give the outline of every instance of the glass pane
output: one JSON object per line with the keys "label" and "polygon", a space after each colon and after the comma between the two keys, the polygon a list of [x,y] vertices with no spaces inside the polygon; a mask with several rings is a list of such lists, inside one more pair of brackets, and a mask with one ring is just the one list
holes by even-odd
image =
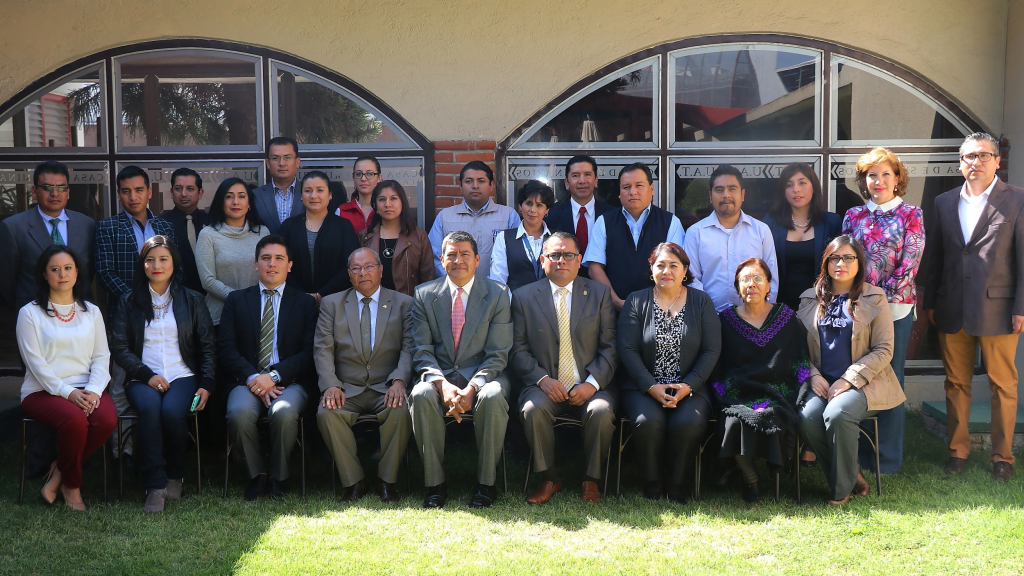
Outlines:
{"label": "glass pane", "polygon": [[801,162],[810,164],[820,176],[821,159],[816,156],[787,157],[771,156],[751,156],[747,157],[679,157],[671,158],[674,171],[674,211],[685,228],[710,215],[713,211],[710,204],[710,176],[720,164],[730,164],[737,168],[744,177],[745,192],[742,211],[761,220],[772,206],[777,180],[784,168],[790,163]]}
{"label": "glass pane", "polygon": [[[570,196],[565,186],[565,164],[571,157],[557,157],[508,158],[508,169],[507,196],[510,207],[514,204],[515,191],[531,180],[539,180],[551,186],[555,192],[556,202],[566,201]],[[618,175],[621,168],[636,161],[645,163],[651,168],[654,178],[655,204],[660,205],[660,168],[658,159],[653,157],[595,157],[598,167],[598,186],[595,194],[610,205],[616,207],[620,206],[618,186]]]}
{"label": "glass pane", "polygon": [[837,57],[833,63],[833,106],[835,110],[833,121],[833,140],[860,142],[869,145],[904,143],[925,143],[936,140],[950,140],[958,143],[969,133],[964,126],[929,97],[895,77],[874,68],[848,59]]}
{"label": "glass pane", "polygon": [[732,47],[724,48],[704,48],[677,52],[672,61],[672,85],[675,96],[674,119],[674,142],[818,141],[817,87],[820,53],[776,47]]}
{"label": "glass pane", "polygon": [[[382,180],[397,180],[405,191],[418,226],[425,227],[423,211],[418,208],[423,205],[425,186],[423,172],[423,157],[399,157],[395,158],[378,158],[382,173]],[[330,160],[303,160],[298,175],[299,180],[309,170],[318,170],[326,173],[331,180],[332,185],[339,182],[344,188],[345,199],[349,200],[355,188],[352,175],[355,157]],[[340,203],[337,198],[332,197],[332,205]]]}
{"label": "glass pane", "polygon": [[235,57],[227,53],[208,51],[169,51],[130,56],[115,60],[115,70],[119,72],[118,100],[121,129],[121,147],[254,146],[258,144],[258,114],[256,76],[258,59]]}
{"label": "glass pane", "polygon": [[654,143],[655,95],[657,84],[658,66],[653,62],[645,66],[619,74],[608,81],[590,89],[583,95],[579,96],[541,127],[533,129],[525,142],[546,144],[558,148],[560,143],[588,145],[592,147],[601,147],[600,143]]}
{"label": "glass pane", "polygon": [[105,108],[100,65],[63,79],[55,86],[36,96],[17,110],[6,115],[0,126],[0,148],[100,148],[104,146],[102,130],[96,130],[104,125],[99,116]]}
{"label": "glass pane", "polygon": [[[908,169],[909,183],[907,193],[902,197],[903,201],[922,208],[926,234],[933,217],[934,200],[939,194],[963,185],[964,181],[960,171],[957,153],[945,154],[906,154],[900,155]],[[833,155],[830,162],[829,179],[830,189],[836,199],[837,213],[844,214],[850,207],[863,205],[865,201],[860,195],[856,179],[856,167],[857,155]],[[907,355],[907,360],[940,360],[937,334],[928,323],[923,309],[918,309],[918,318],[913,324]],[[922,262],[917,278],[919,301],[926,267]]]}
{"label": "glass pane", "polygon": [[396,126],[349,92],[340,87],[298,69],[275,63],[274,67],[277,95],[277,119],[276,134],[294,138],[302,145],[356,144],[400,144],[404,147],[416,147],[408,136]]}
{"label": "glass pane", "polygon": [[237,177],[255,187],[259,185],[263,167],[263,163],[255,162],[242,163],[236,162],[229,165],[213,164],[191,161],[177,162],[142,162],[118,163],[119,170],[130,164],[144,168],[149,176],[153,195],[150,204],[151,210],[158,215],[163,211],[172,209],[174,206],[171,194],[172,181],[171,176],[176,169],[184,167],[193,169],[199,174],[204,193],[198,204],[199,208],[208,211],[219,184],[228,177]]}

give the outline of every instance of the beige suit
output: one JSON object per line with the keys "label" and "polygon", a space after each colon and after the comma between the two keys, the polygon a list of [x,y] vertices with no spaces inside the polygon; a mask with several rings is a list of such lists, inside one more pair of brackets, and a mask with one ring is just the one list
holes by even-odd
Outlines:
{"label": "beige suit", "polygon": [[411,420],[408,402],[397,408],[389,408],[384,405],[385,393],[395,380],[400,380],[408,386],[411,378],[412,325],[410,311],[413,301],[409,296],[381,287],[371,350],[363,350],[360,320],[362,295],[353,288],[322,298],[314,345],[314,357],[321,393],[332,387],[339,387],[345,394],[345,404],[340,409],[330,410],[320,407],[317,414],[318,425],[336,462],[343,485],[350,486],[363,479],[364,473],[358,459],[355,440],[351,428],[360,414],[375,414],[380,424],[381,452],[378,475],[386,483],[396,482],[400,462],[406,450],[411,429]]}

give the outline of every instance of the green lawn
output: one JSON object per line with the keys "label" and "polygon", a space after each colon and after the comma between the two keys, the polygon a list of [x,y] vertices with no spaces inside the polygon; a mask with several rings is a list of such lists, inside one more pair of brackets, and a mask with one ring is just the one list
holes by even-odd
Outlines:
{"label": "green lawn", "polygon": [[[0,574],[547,574],[1013,574],[1024,574],[1024,484],[1019,478],[1000,486],[991,480],[985,455],[974,454],[963,477],[947,478],[941,473],[945,457],[941,441],[923,429],[919,414],[908,415],[906,464],[898,475],[883,478],[884,497],[871,495],[837,510],[823,505],[825,482],[818,467],[804,474],[804,505],[795,505],[790,481],[783,479],[783,499],[747,507],[734,492],[716,490],[712,471],[705,477],[703,501],[682,506],[648,502],[641,497],[628,459],[624,464],[624,498],[608,498],[596,507],[578,502],[578,450],[565,458],[572,486],[546,506],[528,507],[516,489],[491,509],[480,511],[466,507],[472,480],[472,443],[462,444],[451,461],[453,493],[444,512],[420,510],[420,479],[414,480],[414,495],[388,507],[370,496],[352,506],[342,507],[332,498],[326,464],[311,456],[309,497],[290,495],[282,501],[242,502],[241,466],[234,466],[231,498],[222,501],[216,483],[223,471],[212,448],[205,456],[207,477],[203,498],[190,496],[169,504],[166,513],[152,518],[141,511],[142,495],[132,477],[130,495],[124,502],[99,503],[98,470],[88,471],[86,497],[90,509],[85,515],[43,505],[37,496],[39,481],[28,483],[26,505],[16,506],[17,466],[8,464],[0,477]],[[17,443],[0,444],[0,459],[17,463]],[[522,467],[509,465],[509,482],[521,488]],[[422,470],[414,456],[413,470]]]}

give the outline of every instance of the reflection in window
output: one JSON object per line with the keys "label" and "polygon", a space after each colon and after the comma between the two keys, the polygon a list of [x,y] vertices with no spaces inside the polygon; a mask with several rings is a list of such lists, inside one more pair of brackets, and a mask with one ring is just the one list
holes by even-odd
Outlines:
{"label": "reflection in window", "polygon": [[253,163],[247,165],[223,166],[204,164],[193,161],[182,161],[178,163],[119,163],[117,168],[121,169],[130,164],[141,166],[148,174],[151,182],[152,196],[150,207],[153,212],[159,215],[161,211],[173,209],[174,205],[171,194],[172,183],[171,176],[176,169],[183,167],[191,168],[199,174],[204,192],[198,204],[199,209],[208,210],[217,188],[222,181],[228,178],[237,177],[254,187],[258,186],[260,174],[263,169],[263,164]]}
{"label": "reflection in window", "polygon": [[885,142],[942,140],[946,139],[961,140],[968,133],[959,122],[954,122],[948,115],[943,113],[937,103],[915,89],[876,69],[841,58],[836,58],[833,64],[835,72],[833,105],[835,109],[834,139],[841,141],[863,141],[872,145]]}
{"label": "reflection in window", "polygon": [[257,145],[257,116],[256,59],[242,59],[218,53],[212,55],[191,51],[149,54],[114,60],[120,71],[119,99],[122,147]]}
{"label": "reflection in window", "polygon": [[[423,159],[419,157],[380,157],[381,171],[381,180],[394,180],[400,183],[407,194],[414,219],[420,227],[425,227],[425,216],[419,208],[425,188],[423,173]],[[336,160],[304,160],[298,174],[299,179],[307,172],[313,170],[323,171],[330,179],[332,186],[337,183],[343,187],[346,195],[352,194],[355,189],[352,174],[355,157]],[[332,203],[337,199],[332,198]]]}
{"label": "reflection in window", "polygon": [[0,125],[0,148],[95,147],[103,146],[100,117],[103,107],[102,85],[100,81],[100,67],[96,66],[65,80],[61,84],[34,98],[6,118]]}
{"label": "reflection in window", "polygon": [[[67,208],[82,213],[96,220],[104,218],[101,199],[105,197],[104,193],[108,180],[105,162],[92,163],[68,163],[70,192]],[[0,219],[22,212],[33,207],[35,202],[31,194],[32,184],[32,177],[36,163],[32,162],[0,163]]]}
{"label": "reflection in window", "polygon": [[739,48],[686,50],[674,58],[675,106],[675,142],[681,142],[817,140],[817,132],[815,99],[817,92],[816,85],[820,57],[815,53],[766,47],[757,49]]}
{"label": "reflection in window", "polygon": [[[568,200],[570,196],[565,184],[565,164],[571,157],[551,157],[509,158],[508,195],[510,203],[514,203],[515,191],[531,180],[539,180],[551,186],[555,193],[556,203]],[[618,176],[620,169],[635,162],[641,162],[648,165],[654,178],[655,204],[659,204],[660,178],[659,159],[652,157],[596,157],[597,167],[598,185],[594,195],[617,209],[621,205],[619,199]]]}

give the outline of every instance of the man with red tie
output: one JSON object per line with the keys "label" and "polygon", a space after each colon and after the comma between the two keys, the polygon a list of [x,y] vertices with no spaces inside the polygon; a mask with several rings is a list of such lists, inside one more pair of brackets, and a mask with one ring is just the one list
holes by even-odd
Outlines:
{"label": "man with red tie", "polygon": [[[598,184],[598,165],[593,157],[586,155],[579,155],[571,158],[566,164],[564,184],[571,197],[567,201],[559,201],[548,213],[545,220],[551,232],[568,232],[574,234],[580,246],[580,253],[585,254],[589,239],[589,235],[598,217],[615,209],[595,195]],[[581,267],[578,274],[583,277],[588,277],[587,267]]]}

